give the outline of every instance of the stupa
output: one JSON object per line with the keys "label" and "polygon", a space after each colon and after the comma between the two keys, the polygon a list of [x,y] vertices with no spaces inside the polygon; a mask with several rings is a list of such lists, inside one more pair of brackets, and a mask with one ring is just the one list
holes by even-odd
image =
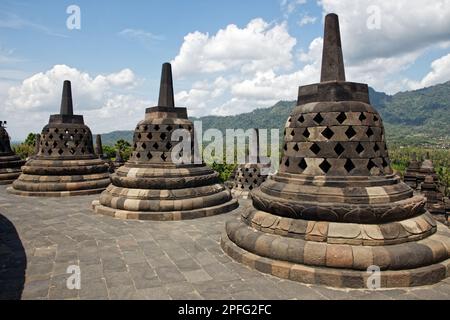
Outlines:
{"label": "stupa", "polygon": [[64,81],[60,114],[51,115],[48,124],[44,127],[40,136],[38,153],[28,161],[22,168],[23,172],[7,191],[11,193],[26,196],[67,196],[93,194],[103,191],[110,182],[109,178],[108,167],[105,162],[97,158],[94,152],[91,130],[84,124],[83,115],[73,115],[72,93],[70,81]]}
{"label": "stupa", "polygon": [[[207,167],[204,163],[196,164],[189,160],[183,163],[173,162],[172,151],[180,142],[172,141],[172,134],[177,128],[189,134],[192,155],[194,150],[194,127],[192,122],[188,120],[186,108],[175,107],[174,101],[171,64],[165,63],[162,68],[161,83],[158,106],[147,108],[145,119],[137,124],[133,139],[133,151],[130,159],[113,174],[111,178],[112,182],[105,191],[101,194],[100,199],[92,204],[95,212],[124,219],[159,220],[177,220],[198,218],[228,212],[237,207],[238,203],[231,195],[230,190],[219,182],[218,173]],[[188,154],[180,151],[182,157]]]}
{"label": "stupa", "polygon": [[10,143],[10,137],[5,127],[7,123],[6,121],[0,121],[0,185],[8,184],[13,182],[21,173],[21,167],[25,162],[18,156],[15,153],[12,149]]}
{"label": "stupa", "polygon": [[253,205],[243,212],[241,218],[228,221],[221,242],[223,250],[237,261],[263,272],[283,278],[307,283],[341,287],[363,288],[368,287],[402,287],[422,285],[438,282],[449,275],[450,231],[444,226],[436,222],[424,208],[425,200],[423,196],[413,196],[413,190],[394,175],[389,163],[382,121],[377,111],[369,103],[368,85],[346,81],[342,53],[338,18],[336,14],[328,14],[325,19],[325,28],[322,63],[321,83],[299,87],[298,103],[287,120],[284,139],[285,147],[278,173],[269,177],[258,189],[251,192]]}
{"label": "stupa", "polygon": [[[232,194],[237,197],[241,197],[247,199],[250,191],[257,188],[266,180],[270,166],[270,162],[267,157],[262,160],[260,156],[259,133],[259,129],[255,128],[252,131],[253,137],[252,141],[256,141],[255,145],[249,145],[249,154],[246,163],[238,165],[234,176],[234,184],[232,190]],[[254,150],[251,151],[252,147]]]}
{"label": "stupa", "polygon": [[420,173],[420,163],[417,159],[417,157],[415,153],[413,153],[411,159],[407,168],[404,175],[404,182],[409,186],[414,189],[416,189],[419,187],[418,182],[418,176]]}
{"label": "stupa", "polygon": [[433,162],[430,158],[428,152],[420,167],[419,172],[417,176],[418,182],[418,186],[422,186],[421,185],[424,181],[426,176],[430,176],[432,177],[434,182],[436,183],[439,181],[438,176],[435,171]]}
{"label": "stupa", "polygon": [[429,212],[434,216],[436,220],[443,222],[446,221],[445,217],[446,209],[443,195],[440,191],[437,183],[431,175],[426,175],[424,181],[421,186],[421,193],[425,196],[427,200],[426,207]]}

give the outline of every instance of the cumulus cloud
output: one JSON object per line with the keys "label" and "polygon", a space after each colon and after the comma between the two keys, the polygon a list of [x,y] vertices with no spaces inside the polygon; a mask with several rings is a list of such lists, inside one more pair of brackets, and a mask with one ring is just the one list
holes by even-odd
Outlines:
{"label": "cumulus cloud", "polygon": [[292,49],[296,44],[296,39],[289,35],[286,23],[276,24],[270,24],[259,18],[251,21],[243,29],[231,23],[224,29],[219,30],[216,34],[211,36],[207,33],[196,32],[190,33],[184,37],[184,41],[177,56],[172,60],[175,77],[184,77],[196,74],[204,74],[222,72],[234,70],[249,73],[257,71],[275,69],[285,69],[292,66]]}
{"label": "cumulus cloud", "polygon": [[446,82],[450,80],[450,53],[445,55],[438,59],[434,60],[431,64],[431,71],[424,76],[420,81],[415,81],[407,79],[404,79],[404,83],[406,83],[410,89],[417,89],[434,85],[440,83]]}
{"label": "cumulus cloud", "polygon": [[317,21],[317,17],[309,16],[308,14],[303,14],[298,22],[298,25],[301,27],[308,24],[313,24]]}
{"label": "cumulus cloud", "polygon": [[285,18],[287,19],[297,8],[299,6],[306,3],[308,1],[306,0],[281,0],[280,3],[280,7],[284,17]]}
{"label": "cumulus cloud", "polygon": [[[111,131],[117,129],[131,129],[143,114],[143,110],[151,103],[133,95],[133,89],[139,81],[132,70],[124,69],[114,73],[93,76],[88,73],[66,65],[55,65],[49,70],[35,74],[25,79],[18,85],[10,87],[2,108],[6,114],[1,116],[18,119],[10,122],[17,126],[24,126],[36,132],[40,131],[49,114],[58,113],[60,103],[63,80],[71,80],[72,88],[75,114],[85,114],[85,121],[92,125],[92,130],[98,132]],[[121,117],[121,121],[117,121],[117,117]]]}

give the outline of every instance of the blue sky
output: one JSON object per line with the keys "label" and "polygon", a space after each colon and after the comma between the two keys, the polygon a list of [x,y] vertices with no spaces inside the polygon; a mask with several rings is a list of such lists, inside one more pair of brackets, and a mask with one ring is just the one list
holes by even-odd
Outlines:
{"label": "blue sky", "polygon": [[[145,107],[154,104],[157,99],[161,63],[168,61],[173,63],[177,104],[187,106],[191,115],[219,114],[224,115],[250,111],[258,107],[268,107],[280,99],[296,100],[297,86],[318,81],[320,64],[324,13],[333,12],[339,13],[348,80],[366,82],[377,90],[392,93],[419,88],[450,80],[450,5],[448,0],[437,0],[430,4],[426,1],[380,1],[244,0],[210,1],[205,0],[99,1],[17,1],[3,0],[0,5],[0,118],[9,121],[9,130],[13,140],[22,139],[30,131],[39,131],[46,122],[49,114],[58,110],[62,82],[66,77],[73,82],[75,109],[83,114],[94,132],[107,132],[119,129],[130,129],[143,116]],[[81,30],[69,30],[66,26],[68,5],[77,5],[81,11]],[[374,17],[379,24],[370,29],[367,21]]]}

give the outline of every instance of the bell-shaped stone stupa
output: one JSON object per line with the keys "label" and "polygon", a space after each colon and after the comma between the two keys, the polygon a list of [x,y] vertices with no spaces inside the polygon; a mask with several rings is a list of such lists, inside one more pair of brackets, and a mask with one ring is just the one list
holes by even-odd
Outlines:
{"label": "bell-shaped stone stupa", "polygon": [[21,173],[21,166],[26,162],[14,153],[11,147],[9,134],[6,130],[6,121],[0,121],[0,185],[12,183]]}
{"label": "bell-shaped stone stupa", "polygon": [[416,189],[419,187],[418,182],[418,177],[420,174],[420,163],[417,159],[417,157],[415,153],[413,153],[411,159],[407,168],[404,175],[404,182],[409,186],[414,189]]}
{"label": "bell-shaped stone stupa", "polygon": [[[187,133],[190,139],[191,155],[193,152],[195,135],[193,123],[187,117],[187,112],[186,108],[175,107],[174,101],[171,66],[168,62],[163,64],[158,106],[147,108],[145,119],[136,126],[133,141],[133,151],[129,160],[112,175],[112,182],[101,195],[99,201],[93,201],[93,208],[98,213],[126,219],[157,220],[174,220],[198,218],[227,212],[237,207],[237,201],[232,198],[230,191],[223,184],[219,183],[218,173],[209,168],[204,163],[194,164],[190,160],[183,163],[173,162],[172,153],[177,153],[173,150],[180,142],[172,141],[172,133],[178,129]],[[180,151],[176,154],[183,158],[187,155]]]}
{"label": "bell-shaped stone stupa", "polygon": [[70,81],[64,81],[60,114],[51,115],[48,123],[43,129],[40,137],[38,153],[23,166],[23,172],[8,190],[10,193],[27,196],[63,196],[82,195],[98,193],[104,190],[110,181],[107,165],[95,155],[94,151],[91,130],[84,124],[83,115],[73,115],[73,107]]}
{"label": "bell-shaped stone stupa", "polygon": [[386,147],[383,124],[379,114],[370,104],[367,84],[346,82],[337,14],[328,14],[325,19],[325,27],[321,83],[299,87],[298,104],[287,120],[284,138],[285,144],[278,173],[268,178],[260,187],[252,192],[253,206],[243,212],[241,219],[229,221],[222,239],[222,248],[234,259],[260,271],[296,281],[340,287],[401,287],[422,285],[434,283],[448,276],[449,270],[450,232],[444,225],[438,224],[426,210],[424,196],[413,196],[413,191],[392,172]]}
{"label": "bell-shaped stone stupa", "polygon": [[259,187],[267,178],[270,168],[270,159],[266,157],[261,160],[260,153],[259,134],[259,130],[256,128],[252,130],[253,138],[249,144],[249,155],[245,164],[238,164],[234,177],[234,184],[232,190],[232,194],[237,197],[241,197],[247,199],[250,191]]}

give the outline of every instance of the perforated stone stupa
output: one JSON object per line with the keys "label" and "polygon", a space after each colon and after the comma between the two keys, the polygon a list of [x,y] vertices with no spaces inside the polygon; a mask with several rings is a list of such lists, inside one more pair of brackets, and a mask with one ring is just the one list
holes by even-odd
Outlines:
{"label": "perforated stone stupa", "polygon": [[[232,190],[232,194],[237,197],[247,198],[250,191],[257,188],[266,180],[270,166],[270,162],[268,158],[260,159],[259,130],[255,128],[252,131],[253,137],[252,141],[256,141],[256,145],[249,145],[249,154],[246,163],[237,165],[234,177],[234,182]],[[253,154],[250,150],[254,147]]]}
{"label": "perforated stone stupa", "polygon": [[48,123],[43,129],[39,141],[39,149],[37,154],[28,161],[22,168],[23,172],[7,191],[11,193],[27,196],[63,196],[82,195],[98,193],[104,190],[109,183],[108,166],[95,155],[94,151],[91,130],[84,124],[83,115],[73,115],[72,93],[70,80],[64,82],[60,114],[51,115]]}
{"label": "perforated stone stupa", "polygon": [[446,226],[437,223],[424,208],[425,200],[423,196],[414,196],[413,191],[392,172],[386,147],[383,124],[379,114],[370,104],[367,84],[346,82],[337,14],[328,14],[325,20],[321,83],[299,87],[298,104],[287,120],[284,138],[285,144],[278,173],[268,178],[260,187],[252,192],[253,206],[244,211],[240,219],[229,221],[222,237],[222,248],[234,259],[260,271],[284,278],[307,283],[321,284],[337,287],[363,287],[377,285],[369,271],[380,269],[380,287],[403,287],[430,284],[447,277],[449,273],[450,233]]}
{"label": "perforated stone stupa", "polygon": [[12,149],[10,143],[10,137],[5,127],[7,121],[0,121],[0,185],[12,183],[21,173],[21,167],[25,162],[18,156],[15,153]]}
{"label": "perforated stone stupa", "polygon": [[420,163],[417,159],[417,157],[415,153],[413,153],[411,159],[407,168],[404,175],[404,182],[409,186],[414,189],[417,189],[419,186],[418,181],[418,177],[420,174],[420,168],[421,164]]}
{"label": "perforated stone stupa", "polygon": [[172,152],[175,146],[181,142],[172,141],[172,133],[177,129],[183,129],[189,132],[191,143],[191,150],[193,154],[195,136],[193,123],[187,118],[187,112],[186,108],[175,107],[174,102],[171,65],[165,62],[162,69],[161,83],[158,106],[147,108],[145,118],[136,127],[133,140],[133,151],[130,159],[113,174],[111,178],[112,182],[101,195],[99,201],[93,201],[93,208],[98,213],[126,219],[157,220],[170,220],[191,219],[224,213],[232,210],[238,206],[237,201],[232,198],[230,191],[223,184],[219,183],[218,173],[209,168],[204,164],[187,163],[183,164],[174,163],[172,159]]}

